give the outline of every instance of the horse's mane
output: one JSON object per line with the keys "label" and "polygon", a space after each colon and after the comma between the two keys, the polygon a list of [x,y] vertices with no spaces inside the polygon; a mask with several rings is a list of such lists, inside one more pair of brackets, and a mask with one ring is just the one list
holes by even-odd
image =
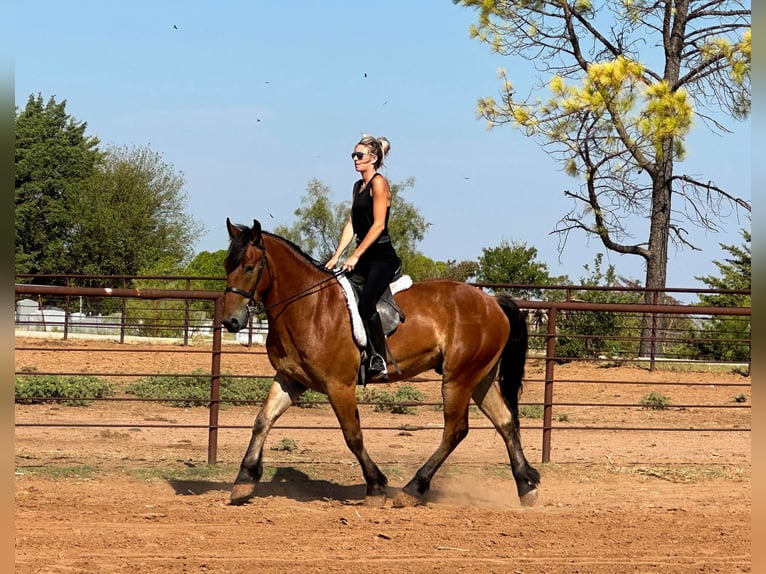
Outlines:
{"label": "horse's mane", "polygon": [[[242,263],[251,235],[251,228],[241,224],[234,224],[241,232],[232,238],[225,259],[225,267],[228,273]],[[262,231],[262,236],[267,236],[284,244],[299,255],[315,268],[326,273],[331,273],[323,265],[304,251],[303,249],[293,242],[281,236],[266,231]]]}
{"label": "horse's mane", "polygon": [[303,249],[293,242],[281,236],[268,232],[263,231],[263,235],[268,236],[285,244],[295,251],[309,263],[315,267],[323,271],[327,271],[322,264],[304,251]]}

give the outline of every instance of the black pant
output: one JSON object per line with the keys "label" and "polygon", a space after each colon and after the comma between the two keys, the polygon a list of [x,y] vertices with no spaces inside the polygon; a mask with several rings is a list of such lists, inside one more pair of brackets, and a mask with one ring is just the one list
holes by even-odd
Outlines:
{"label": "black pant", "polygon": [[395,257],[377,258],[366,261],[361,260],[354,271],[365,276],[364,286],[359,297],[358,308],[362,319],[366,321],[370,319],[376,312],[376,305],[388,286],[389,286],[401,264],[399,257]]}

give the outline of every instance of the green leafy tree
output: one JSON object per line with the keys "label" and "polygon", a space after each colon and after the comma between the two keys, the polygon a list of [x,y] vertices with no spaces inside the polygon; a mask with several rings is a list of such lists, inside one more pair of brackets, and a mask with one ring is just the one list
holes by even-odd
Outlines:
{"label": "green leafy tree", "polygon": [[[708,275],[695,277],[710,288],[720,290],[725,292],[710,294],[700,294],[699,305],[715,307],[751,307],[751,295],[726,291],[751,290],[751,231],[741,230],[744,243],[740,246],[720,244],[722,248],[732,256],[722,261],[713,261],[720,272],[719,276]],[[697,356],[718,360],[733,361],[750,361],[750,352],[751,322],[750,317],[728,316],[714,316],[704,322],[703,329],[693,348]]]}
{"label": "green leafy tree", "polygon": [[[547,265],[536,260],[537,256],[537,248],[529,247],[524,243],[515,241],[511,243],[504,239],[497,247],[483,249],[478,261],[477,283],[506,283],[520,285],[546,285],[551,283]],[[508,293],[515,297],[521,298],[540,297],[543,289],[522,287],[508,288],[493,288],[496,293]]]}
{"label": "green leafy tree", "polygon": [[[182,275],[197,277],[204,277],[208,278],[215,277],[223,278],[225,274],[223,263],[226,255],[226,250],[222,249],[214,252],[204,251],[197,254],[194,258],[181,272]],[[194,281],[195,289],[216,291],[225,289],[226,284],[225,280],[206,279]]]}
{"label": "green leafy tree", "polygon": [[188,262],[193,252],[193,245],[202,227],[185,212],[187,197],[183,190],[184,182],[183,174],[176,173],[172,165],[163,161],[160,153],[141,147],[116,147],[108,150],[103,163],[95,174],[72,192],[71,206],[73,225],[71,243],[69,250],[71,261],[66,272],[72,273],[110,275],[138,275],[161,263],[178,267]]}
{"label": "green leafy tree", "polygon": [[[669,242],[696,249],[684,222],[717,231],[730,206],[750,211],[750,203],[700,176],[675,172],[677,164],[685,157],[684,140],[695,123],[705,125],[720,134],[730,130],[722,123],[729,119],[743,119],[749,115],[751,95],[751,11],[747,0],[604,0],[597,5],[590,0],[554,0],[491,2],[480,0],[452,0],[457,4],[477,9],[478,21],[470,33],[500,55],[517,56],[532,62],[538,74],[533,85],[517,91],[503,70],[500,101],[490,97],[479,100],[478,111],[491,127],[510,124],[536,140],[581,183],[579,191],[564,191],[574,204],[556,227],[564,245],[571,230],[597,237],[608,250],[642,257],[646,265],[645,287],[666,288]],[[629,228],[634,222],[642,229],[648,220],[647,237]]]}
{"label": "green leafy tree", "polygon": [[409,258],[406,269],[406,273],[415,281],[441,277],[441,270],[438,262],[420,253],[417,253]]}
{"label": "green leafy tree", "polygon": [[68,272],[71,261],[69,254],[74,232],[73,205],[73,194],[92,176],[102,160],[102,153],[98,150],[99,139],[86,134],[87,124],[76,120],[66,112],[66,99],[58,104],[53,96],[44,104],[42,95],[30,96],[23,110],[17,110],[15,123],[15,273],[56,274]]}
{"label": "green leafy tree", "polygon": [[274,232],[294,242],[318,261],[326,261],[334,253],[335,245],[348,216],[348,202],[334,205],[331,198],[331,190],[317,179],[313,179],[308,182],[305,195],[301,199],[301,206],[293,212],[297,219],[292,226],[278,226]]}
{"label": "green leafy tree", "polygon": [[[559,337],[557,341],[556,355],[563,358],[595,358],[601,356],[629,355],[634,357],[638,351],[637,340],[641,330],[640,318],[626,314],[608,311],[590,311],[568,310],[560,313],[557,322]],[[626,281],[618,279],[614,265],[610,264],[603,270],[603,253],[597,253],[592,265],[586,264],[582,267],[589,274],[581,278],[579,285],[593,287],[611,287],[616,288],[636,285],[625,285]],[[641,292],[616,290],[575,290],[571,299],[593,303],[639,303],[642,298]]]}
{"label": "green leafy tree", "polygon": [[438,262],[439,270],[439,277],[465,282],[469,281],[477,276],[479,272],[479,265],[478,261],[466,260],[461,261],[451,260],[444,262]]}

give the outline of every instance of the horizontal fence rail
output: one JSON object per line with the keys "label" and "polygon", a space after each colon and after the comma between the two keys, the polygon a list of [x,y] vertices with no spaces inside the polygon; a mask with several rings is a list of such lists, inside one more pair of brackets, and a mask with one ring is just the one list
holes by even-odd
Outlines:
{"label": "horizontal fence rail", "polygon": [[[552,431],[750,432],[749,416],[747,426],[673,427],[663,426],[575,425],[563,420],[554,421],[554,412],[564,408],[636,409],[647,406],[631,402],[562,401],[555,399],[555,386],[598,383],[612,385],[690,386],[725,387],[733,392],[750,390],[750,307],[718,307],[674,304],[602,303],[572,300],[570,294],[585,288],[565,286],[565,300],[516,300],[520,308],[529,314],[530,360],[544,363],[543,376],[528,376],[524,385],[537,384],[543,387],[542,401],[521,403],[521,407],[542,408],[541,425],[522,425],[521,429],[542,431],[542,463],[551,461]],[[181,349],[156,347],[156,353],[206,354],[211,358],[209,372],[183,375],[210,380],[210,397],[182,400],[208,406],[207,424],[84,423],[17,421],[16,427],[70,427],[203,428],[208,430],[208,464],[217,463],[218,430],[252,428],[244,425],[221,425],[219,419],[221,404],[256,404],[260,401],[226,400],[221,398],[221,378],[272,378],[274,371],[257,374],[222,374],[221,355],[238,353],[236,345],[224,345],[221,321],[223,302],[221,291],[118,287],[78,287],[70,285],[16,284],[17,308],[17,336],[43,333],[40,346],[16,345],[16,351],[41,351],[79,353],[106,352],[96,347],[54,346],[45,344],[52,337],[71,338],[92,331],[95,338],[99,329],[122,344],[129,335],[155,341],[158,333],[185,346]],[[583,359],[602,364],[636,364],[651,371],[659,364],[676,362],[694,365],[724,365],[744,371],[743,383],[664,381],[584,380],[556,376],[556,366]],[[138,372],[16,372],[17,377],[83,375],[118,379],[179,375],[175,373]],[[236,342],[251,347],[263,342],[268,325],[256,318]],[[728,404],[674,404],[676,409],[750,410],[750,403]],[[365,430],[442,430],[439,425],[365,426]],[[176,398],[88,397],[94,401],[122,401],[169,402]],[[716,352],[733,356],[732,361],[701,359],[699,355],[714,347]],[[612,332],[585,332],[595,324],[605,323],[608,317]],[[440,406],[440,402],[398,401],[399,406]],[[209,342],[209,349],[190,348],[191,337]],[[712,336],[704,328],[716,320],[720,336]],[[154,301],[149,307],[132,308],[132,300]],[[476,287],[496,290],[510,287],[502,284],[480,284]],[[439,381],[437,377],[419,376],[407,382]],[[645,356],[638,352],[639,346],[648,340],[650,352]],[[340,428],[334,420],[316,430]],[[50,401],[52,397],[25,397],[29,401]],[[142,353],[128,347],[108,352]],[[188,288],[196,278],[171,278],[184,281]],[[494,430],[492,426],[471,426],[476,430]],[[653,301],[660,301],[659,292],[653,291]],[[309,404],[326,404],[319,401],[305,401]],[[126,285],[130,278],[118,278]],[[91,316],[79,309],[90,309]],[[707,294],[714,290],[699,290]]]}

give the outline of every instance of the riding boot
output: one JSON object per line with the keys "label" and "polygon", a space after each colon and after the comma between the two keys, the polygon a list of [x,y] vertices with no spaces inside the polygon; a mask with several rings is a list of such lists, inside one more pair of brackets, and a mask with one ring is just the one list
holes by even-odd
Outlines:
{"label": "riding boot", "polygon": [[367,344],[369,360],[367,364],[366,374],[368,379],[384,382],[388,381],[388,375],[386,361],[386,348],[385,337],[380,318],[377,312],[368,319],[364,321],[368,342],[368,346]]}

